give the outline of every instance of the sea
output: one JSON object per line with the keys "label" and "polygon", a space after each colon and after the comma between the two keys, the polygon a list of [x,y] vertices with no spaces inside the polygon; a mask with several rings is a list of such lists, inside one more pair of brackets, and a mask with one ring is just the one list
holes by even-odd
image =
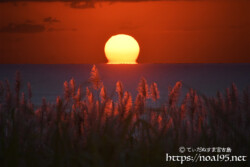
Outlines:
{"label": "sea", "polygon": [[[132,94],[133,100],[135,100],[138,85],[142,77],[146,79],[149,88],[153,82],[157,83],[160,94],[160,103],[164,103],[168,97],[168,92],[169,88],[174,86],[176,82],[181,81],[183,85],[181,92],[182,99],[191,88],[197,91],[198,94],[210,97],[215,96],[218,91],[225,95],[226,88],[230,88],[233,83],[237,86],[240,95],[244,89],[250,88],[250,63],[241,63],[239,64],[145,64],[123,65],[99,64],[95,64],[98,70],[101,79],[110,97],[114,96],[115,92],[116,82],[120,80],[123,84],[124,90],[129,92]],[[21,74],[21,91],[27,94],[27,83],[30,82],[32,90],[32,102],[35,104],[41,104],[42,98],[46,98],[47,101],[53,103],[58,96],[63,96],[64,84],[65,81],[69,81],[73,78],[77,86],[81,86],[83,93],[84,93],[86,87],[91,87],[91,85],[88,81],[93,64],[0,64],[0,81],[5,82],[5,80],[9,80],[13,91],[15,88],[15,75],[18,70]]]}

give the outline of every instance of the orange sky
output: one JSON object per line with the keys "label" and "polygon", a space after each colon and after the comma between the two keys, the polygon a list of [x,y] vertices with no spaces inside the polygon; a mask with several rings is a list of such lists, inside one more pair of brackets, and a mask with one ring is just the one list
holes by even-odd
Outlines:
{"label": "orange sky", "polygon": [[113,0],[112,2],[103,2],[99,1],[85,8],[75,8],[79,6],[72,6],[72,2],[42,2],[42,0],[31,0],[27,2],[19,0],[19,2],[13,3],[6,1],[0,3],[0,63],[103,63],[107,62],[104,53],[104,46],[109,37],[116,34],[123,33],[131,35],[138,41],[141,49],[138,61],[140,63],[217,63],[240,62],[250,62],[250,2],[246,0],[232,1],[219,1],[211,0],[193,1],[189,0],[181,1],[159,1],[121,2]]}

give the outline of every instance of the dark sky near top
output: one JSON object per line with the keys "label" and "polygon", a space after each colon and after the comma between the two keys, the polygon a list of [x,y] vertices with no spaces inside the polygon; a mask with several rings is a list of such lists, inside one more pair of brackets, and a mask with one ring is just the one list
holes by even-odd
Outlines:
{"label": "dark sky near top", "polygon": [[231,0],[182,0],[170,1],[118,0],[42,0],[30,0],[26,1],[20,0],[15,1],[11,0],[0,0],[0,63],[103,63],[107,62],[104,53],[104,46],[106,42],[112,35],[121,34],[121,33],[131,35],[138,41],[141,48],[138,63],[229,63],[250,62],[250,1],[246,0],[235,1]]}

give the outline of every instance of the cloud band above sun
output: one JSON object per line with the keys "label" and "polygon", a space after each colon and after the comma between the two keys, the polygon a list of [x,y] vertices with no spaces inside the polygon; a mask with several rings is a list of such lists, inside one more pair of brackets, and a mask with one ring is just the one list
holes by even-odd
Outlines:
{"label": "cloud band above sun", "polygon": [[[174,1],[172,0],[0,0],[0,3],[7,2],[15,3],[22,2],[55,2],[59,2],[70,3],[69,7],[70,6],[72,8],[81,9],[90,8],[94,8],[96,3],[101,2],[134,2],[138,2],[155,1]],[[175,0],[178,1],[200,1],[198,0]],[[203,0],[199,0],[201,1]]]}

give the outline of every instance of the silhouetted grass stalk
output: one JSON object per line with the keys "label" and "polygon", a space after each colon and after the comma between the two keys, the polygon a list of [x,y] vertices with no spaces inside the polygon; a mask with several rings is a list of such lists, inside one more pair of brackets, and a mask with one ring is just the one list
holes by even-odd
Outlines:
{"label": "silhouetted grass stalk", "polygon": [[[21,82],[20,72],[17,72],[14,94],[11,89],[9,82],[5,82],[5,86],[0,82],[0,166],[145,166],[149,163],[155,166],[161,166],[165,159],[158,159],[168,152],[177,152],[179,146],[203,146],[207,147],[220,146],[231,147],[235,154],[247,154],[250,138],[250,113],[249,89],[244,90],[241,98],[235,84],[223,94],[218,92],[216,97],[207,97],[199,94],[191,88],[183,100],[179,101],[182,86],[182,82],[177,82],[173,88],[169,88],[167,101],[163,104],[159,104],[149,108],[147,106],[147,99],[151,98],[153,102],[158,102],[160,93],[156,83],[152,83],[149,91],[146,79],[142,78],[138,86],[138,93],[134,102],[130,93],[124,90],[122,83],[119,80],[116,84],[117,99],[109,97],[99,75],[97,68],[93,66],[89,80],[90,85],[85,91],[78,87],[73,78],[69,82],[65,81],[63,85],[64,89],[64,97],[57,97],[56,102],[48,103],[44,97],[42,105],[34,107],[32,103],[32,95],[31,86],[28,82],[28,97],[26,101],[25,93],[21,93],[20,100]],[[97,93],[95,97],[93,91]]]}

